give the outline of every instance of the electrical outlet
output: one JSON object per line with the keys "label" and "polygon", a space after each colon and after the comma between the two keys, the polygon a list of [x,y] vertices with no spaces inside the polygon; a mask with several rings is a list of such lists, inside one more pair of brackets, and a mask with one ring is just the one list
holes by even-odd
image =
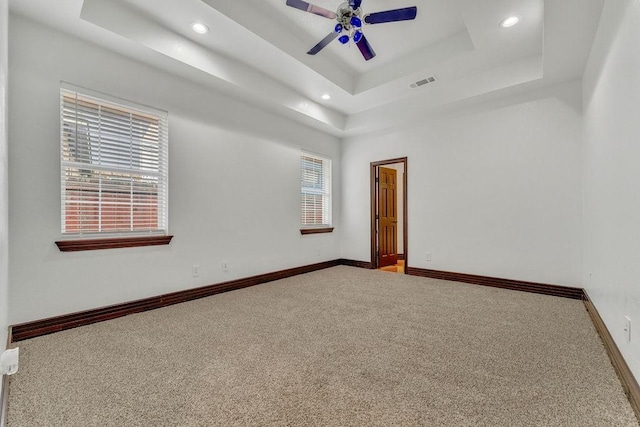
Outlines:
{"label": "electrical outlet", "polygon": [[625,316],[625,325],[624,327],[625,335],[627,342],[631,342],[631,319],[629,316]]}
{"label": "electrical outlet", "polygon": [[426,261],[428,262],[432,261],[432,254],[430,253],[426,253]]}
{"label": "electrical outlet", "polygon": [[321,256],[321,249],[318,247],[316,250],[316,254],[317,256]]}
{"label": "electrical outlet", "polygon": [[19,348],[15,348],[13,349],[9,349],[3,352],[0,356],[0,375],[11,375],[15,374],[18,370],[19,366]]}
{"label": "electrical outlet", "polygon": [[198,265],[193,265],[192,268],[192,276],[195,277],[199,277],[200,275],[200,266]]}
{"label": "electrical outlet", "polygon": [[222,271],[225,272],[229,271],[229,262],[227,261],[222,261]]}

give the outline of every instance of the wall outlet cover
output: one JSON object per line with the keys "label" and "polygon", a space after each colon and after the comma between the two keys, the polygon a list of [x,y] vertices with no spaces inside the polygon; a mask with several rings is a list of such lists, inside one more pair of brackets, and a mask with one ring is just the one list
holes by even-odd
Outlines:
{"label": "wall outlet cover", "polygon": [[15,374],[18,370],[19,364],[19,348],[15,348],[13,349],[9,349],[3,352],[0,356],[0,375],[11,375]]}
{"label": "wall outlet cover", "polygon": [[624,325],[625,337],[627,341],[627,342],[631,342],[631,337],[632,339],[631,332],[631,319],[629,316],[625,316],[625,323]]}

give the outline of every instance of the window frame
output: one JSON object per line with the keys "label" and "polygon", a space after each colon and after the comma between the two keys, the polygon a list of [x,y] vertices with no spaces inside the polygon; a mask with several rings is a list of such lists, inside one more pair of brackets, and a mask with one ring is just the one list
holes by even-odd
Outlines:
{"label": "window frame", "polygon": [[[329,156],[322,155],[302,149],[300,159],[300,171],[301,175],[300,198],[300,231],[301,235],[329,233],[335,229],[332,225],[332,160]],[[309,211],[305,204],[305,196],[320,196],[321,204],[321,208],[311,212],[313,216],[318,216],[318,214],[322,217],[320,222],[305,222],[305,217]],[[318,183],[311,186],[305,186],[305,182],[309,182],[309,180],[305,181],[305,176],[312,175],[318,171]],[[319,162],[319,169],[315,168],[305,167],[305,162]]]}
{"label": "window frame", "polygon": [[[168,112],[67,83],[60,82],[60,170],[61,211],[60,226],[61,240],[55,242],[61,251],[73,251],[168,244],[173,236],[169,235],[169,161]],[[96,205],[92,220],[94,229],[86,228],[81,217],[92,204]],[[76,202],[75,213],[79,223],[70,226],[69,203]],[[115,130],[103,130],[108,121],[116,126]],[[95,194],[96,200],[81,200],[87,194]],[[84,115],[83,131],[78,125],[80,115]],[[126,212],[127,220],[118,219],[121,212]],[[76,180],[76,199],[72,198],[74,182]],[[82,156],[77,154],[82,147],[81,142],[86,146]],[[102,150],[107,150],[113,157],[109,160]],[[109,196],[111,202],[103,203],[104,195]],[[108,184],[113,185],[110,191],[102,188]],[[138,209],[144,210],[146,214],[135,214]],[[89,132],[96,132],[96,136],[85,136]],[[99,160],[93,150],[100,152]],[[88,130],[97,124],[99,129]],[[82,178],[82,171],[87,174],[87,178]],[[82,142],[81,132],[86,132]],[[103,149],[102,144],[111,144]]]}

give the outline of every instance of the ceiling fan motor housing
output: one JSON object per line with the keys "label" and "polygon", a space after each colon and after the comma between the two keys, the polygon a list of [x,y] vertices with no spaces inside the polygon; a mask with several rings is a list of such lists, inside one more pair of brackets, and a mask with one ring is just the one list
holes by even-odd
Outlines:
{"label": "ceiling fan motor housing", "polygon": [[[346,1],[338,7],[337,13],[337,22],[341,25],[343,30],[350,32],[354,29],[353,27],[361,28],[362,22],[362,12],[361,8],[352,9]],[[356,26],[352,20],[354,17],[358,20],[355,22]]]}

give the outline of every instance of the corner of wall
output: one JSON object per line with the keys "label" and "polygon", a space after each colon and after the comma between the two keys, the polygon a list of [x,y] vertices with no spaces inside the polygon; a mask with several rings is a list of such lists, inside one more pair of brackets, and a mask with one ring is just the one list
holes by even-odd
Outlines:
{"label": "corner of wall", "polygon": [[[0,0],[0,351],[4,351],[7,337],[8,317],[8,202],[8,175],[7,171],[8,163],[7,140],[7,124],[8,58],[8,0]],[[0,384],[0,395],[2,395],[2,384]]]}
{"label": "corner of wall", "polygon": [[640,338],[636,329],[627,327],[627,317],[637,323],[640,319],[640,299],[638,291],[640,272],[636,258],[640,247],[638,240],[629,237],[640,235],[640,227],[637,222],[640,206],[637,197],[637,183],[640,178],[636,160],[640,154],[637,142],[640,132],[637,113],[639,107],[640,82],[630,77],[640,74],[640,59],[637,54],[637,41],[640,34],[640,3],[636,0],[606,1],[583,79],[583,108],[584,112],[582,149],[583,227],[583,265],[582,274],[585,287],[617,346],[636,378],[640,378]]}

